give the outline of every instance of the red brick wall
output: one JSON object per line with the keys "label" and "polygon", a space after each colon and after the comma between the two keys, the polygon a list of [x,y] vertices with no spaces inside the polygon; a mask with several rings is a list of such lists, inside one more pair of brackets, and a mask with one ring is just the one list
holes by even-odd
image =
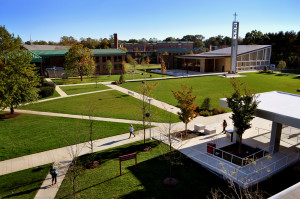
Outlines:
{"label": "red brick wall", "polygon": [[63,56],[59,56],[55,57],[51,57],[49,58],[50,62],[50,66],[63,67],[65,59]]}

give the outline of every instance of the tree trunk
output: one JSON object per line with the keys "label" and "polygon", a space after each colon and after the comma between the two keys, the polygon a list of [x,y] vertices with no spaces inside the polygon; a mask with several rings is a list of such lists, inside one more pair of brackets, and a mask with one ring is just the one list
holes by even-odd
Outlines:
{"label": "tree trunk", "polygon": [[187,134],[187,123],[185,123],[185,134]]}
{"label": "tree trunk", "polygon": [[81,82],[83,79],[82,74],[80,75],[81,77]]}
{"label": "tree trunk", "polygon": [[14,108],[12,104],[10,108],[10,113],[13,114],[14,114]]}
{"label": "tree trunk", "polygon": [[241,153],[242,149],[241,151],[242,145],[242,135],[239,135],[239,154],[241,154]]}

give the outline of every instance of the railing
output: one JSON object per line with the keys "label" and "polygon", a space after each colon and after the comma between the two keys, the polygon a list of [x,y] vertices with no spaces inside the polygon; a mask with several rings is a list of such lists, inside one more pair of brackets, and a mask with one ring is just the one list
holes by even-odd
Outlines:
{"label": "railing", "polygon": [[[218,154],[216,155],[216,153],[219,153],[221,152],[221,158],[234,164],[236,163],[233,163],[233,158],[240,160],[240,161],[237,162],[241,162],[241,165],[238,166],[245,166],[246,164],[244,165],[245,162],[249,162],[249,158],[252,157],[252,161],[250,162],[255,161],[255,155],[262,152],[262,157],[260,158],[265,157],[266,151],[263,149],[259,150],[259,151],[252,154],[246,157],[242,158],[240,157],[225,151],[220,149],[218,149],[215,147],[207,145],[207,147],[211,148],[213,152],[214,155],[218,156],[219,158]],[[230,162],[229,160],[224,158],[224,154],[229,156]]]}
{"label": "railing", "polygon": [[[249,173],[242,171],[242,167],[236,166],[225,160],[211,154],[201,152],[197,151],[198,154],[191,157],[191,158],[199,161],[205,165],[209,168],[223,175],[223,177],[230,179],[242,186],[247,187],[264,179],[272,174],[277,172],[298,159],[299,159],[299,150],[298,155],[296,158],[290,155],[283,157],[278,160],[267,165],[263,165],[263,162],[261,162],[261,165],[254,164],[254,162],[250,163],[254,171]],[[200,159],[195,156],[201,156]],[[266,156],[263,158],[267,158]]]}

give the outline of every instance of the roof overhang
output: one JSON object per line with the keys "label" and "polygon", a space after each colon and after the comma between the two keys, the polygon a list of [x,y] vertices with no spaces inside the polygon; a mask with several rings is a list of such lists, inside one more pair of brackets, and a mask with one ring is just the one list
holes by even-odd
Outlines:
{"label": "roof overhang", "polygon": [[[300,95],[276,91],[271,91],[273,92],[268,92],[257,94],[257,100],[259,103],[256,111],[255,116],[259,117],[279,123],[285,124],[289,126],[292,126],[296,128],[300,128]],[[227,103],[226,98],[222,98],[219,100],[219,104],[221,107],[228,108],[228,104]]]}

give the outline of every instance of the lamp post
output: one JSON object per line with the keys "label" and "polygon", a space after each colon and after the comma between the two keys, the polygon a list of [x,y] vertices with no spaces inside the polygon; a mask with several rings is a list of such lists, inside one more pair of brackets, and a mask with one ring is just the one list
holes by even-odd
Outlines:
{"label": "lamp post", "polygon": [[152,139],[151,134],[151,101],[153,98],[148,97],[147,99],[149,102],[149,114],[150,128],[150,133],[149,140],[151,140]]}

